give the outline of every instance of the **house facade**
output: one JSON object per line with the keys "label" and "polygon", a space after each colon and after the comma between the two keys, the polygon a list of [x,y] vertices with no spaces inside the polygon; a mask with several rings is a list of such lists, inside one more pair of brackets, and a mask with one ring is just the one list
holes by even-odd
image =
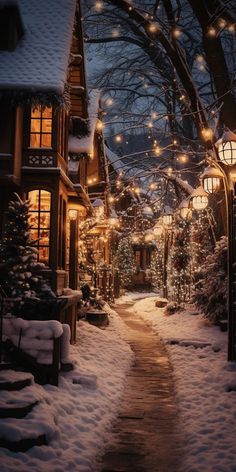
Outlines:
{"label": "house facade", "polygon": [[88,93],[86,83],[80,4],[77,0],[22,0],[5,0],[0,8],[0,180],[0,234],[3,232],[6,210],[14,192],[19,193],[23,199],[30,199],[31,205],[30,222],[32,227],[31,232],[38,250],[38,259],[45,264],[44,274],[58,296],[64,296],[68,291],[68,287],[76,291],[79,285],[78,261],[79,243],[79,223],[85,220],[93,214],[92,200],[89,190],[88,179],[96,174],[96,186],[101,182],[101,194],[105,193],[106,183],[102,158],[102,140],[98,138],[93,150],[94,157],[84,153],[80,161],[81,156],[77,156],[79,164],[75,171],[72,164],[75,160],[75,154],[71,148],[71,141],[87,139],[92,135],[88,115]]}

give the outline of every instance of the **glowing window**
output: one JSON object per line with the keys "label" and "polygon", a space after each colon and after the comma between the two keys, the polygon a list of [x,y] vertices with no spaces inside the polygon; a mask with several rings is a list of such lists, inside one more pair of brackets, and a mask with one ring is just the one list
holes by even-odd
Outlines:
{"label": "glowing window", "polygon": [[47,191],[38,189],[29,192],[28,197],[31,203],[30,214],[29,222],[31,226],[31,232],[32,238],[36,240],[36,246],[38,250],[38,260],[48,265],[49,264],[50,246],[50,233],[51,197],[51,193]]}
{"label": "glowing window", "polygon": [[52,148],[52,107],[44,107],[40,106],[31,110],[30,134],[30,148]]}

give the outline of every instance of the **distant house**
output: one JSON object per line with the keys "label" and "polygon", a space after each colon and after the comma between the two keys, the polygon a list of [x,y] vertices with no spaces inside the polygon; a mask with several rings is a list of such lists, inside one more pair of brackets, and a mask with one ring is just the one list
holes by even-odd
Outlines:
{"label": "distant house", "polygon": [[95,132],[93,128],[94,124],[89,118],[80,7],[80,2],[76,0],[4,0],[0,5],[0,233],[4,227],[5,211],[14,191],[31,200],[32,206],[31,216],[32,234],[38,248],[38,259],[46,265],[46,275],[57,295],[64,295],[66,286],[76,290],[78,286],[78,223],[93,213],[89,189],[88,178],[97,178],[95,185],[103,193],[106,186],[106,177],[102,168],[103,162],[100,157],[102,143],[98,141],[93,151],[96,157],[91,163],[88,151],[79,156],[79,169],[73,170],[74,157],[73,140],[77,142],[89,141]]}

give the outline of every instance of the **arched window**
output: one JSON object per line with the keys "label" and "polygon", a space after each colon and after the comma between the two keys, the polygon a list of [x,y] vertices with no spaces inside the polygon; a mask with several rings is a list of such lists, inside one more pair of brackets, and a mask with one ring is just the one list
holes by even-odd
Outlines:
{"label": "arched window", "polygon": [[38,255],[38,260],[48,265],[49,264],[50,246],[50,241],[51,201],[51,193],[44,190],[39,189],[28,192],[28,198],[31,202],[30,215],[29,222],[31,226],[31,232],[32,238],[36,240],[36,246],[39,252]]}
{"label": "arched window", "polygon": [[39,106],[31,110],[31,114],[30,135],[30,148],[52,148],[52,107],[45,107]]}

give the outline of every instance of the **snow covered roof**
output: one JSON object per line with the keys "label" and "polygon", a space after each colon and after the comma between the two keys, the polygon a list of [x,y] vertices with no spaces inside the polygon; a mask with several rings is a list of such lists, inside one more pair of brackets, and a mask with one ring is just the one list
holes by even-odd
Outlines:
{"label": "snow covered roof", "polygon": [[124,166],[124,165],[120,159],[119,159],[118,155],[113,152],[108,146],[105,146],[105,150],[107,158],[109,163],[113,166],[114,170],[121,171]]}
{"label": "snow covered roof", "polygon": [[[0,90],[17,90],[35,92],[49,92],[62,95],[67,77],[67,70],[71,44],[76,2],[76,0],[16,0],[14,3],[18,5],[24,28],[24,33],[17,45],[15,51],[0,50]],[[0,10],[2,5],[12,5],[12,0],[0,1]]]}
{"label": "snow covered roof", "polygon": [[70,135],[69,140],[68,146],[69,148],[69,152],[76,154],[85,153],[92,156],[93,154],[93,145],[97,119],[98,119],[99,103],[100,94],[99,90],[94,89],[89,92],[88,118],[89,122],[89,132],[88,136],[80,138]]}

